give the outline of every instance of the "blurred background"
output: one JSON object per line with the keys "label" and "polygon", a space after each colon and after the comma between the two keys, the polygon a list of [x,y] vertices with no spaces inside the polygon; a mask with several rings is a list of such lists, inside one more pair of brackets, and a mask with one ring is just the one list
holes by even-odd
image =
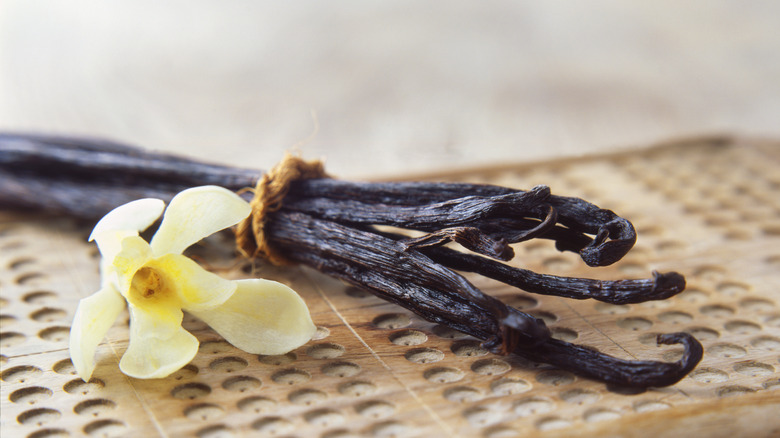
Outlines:
{"label": "blurred background", "polygon": [[324,158],[331,174],[349,178],[374,178],[614,151],[700,135],[727,134],[780,138],[780,2],[720,1],[479,1],[220,1],[39,1],[7,0],[0,2],[0,129],[99,136],[221,163],[266,169],[278,161],[286,150],[298,149],[306,158]]}

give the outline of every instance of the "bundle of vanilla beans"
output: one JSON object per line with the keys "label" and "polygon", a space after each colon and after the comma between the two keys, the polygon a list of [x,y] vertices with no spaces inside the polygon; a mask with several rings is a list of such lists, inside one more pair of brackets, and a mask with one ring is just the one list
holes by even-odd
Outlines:
{"label": "bundle of vanilla beans", "polygon": [[[686,280],[678,273],[654,273],[651,279],[606,281],[539,274],[500,263],[513,258],[512,244],[538,238],[553,240],[558,250],[577,252],[588,266],[605,266],[620,260],[634,244],[637,236],[631,222],[581,199],[552,195],[548,187],[538,186],[526,191],[488,185],[416,182],[384,183],[349,182],[328,178],[294,180],[281,203],[264,218],[266,242],[289,262],[306,265],[372,292],[427,319],[481,339],[484,347],[497,354],[514,354],[615,385],[640,388],[672,385],[689,373],[702,358],[702,345],[686,332],[658,335],[658,344],[683,344],[685,353],[677,362],[631,361],[612,357],[595,350],[553,338],[544,322],[483,293],[456,271],[476,273],[533,293],[622,304],[664,299],[683,291]],[[255,186],[262,171],[213,165],[175,156],[158,154],[104,140],[19,134],[0,134],[0,209],[40,210],[96,220],[115,207],[138,198],[153,197],[168,201],[178,192],[189,187],[213,184],[236,191]],[[412,230],[424,233],[416,238],[387,229]],[[460,244],[468,253],[444,246],[451,241]]]}

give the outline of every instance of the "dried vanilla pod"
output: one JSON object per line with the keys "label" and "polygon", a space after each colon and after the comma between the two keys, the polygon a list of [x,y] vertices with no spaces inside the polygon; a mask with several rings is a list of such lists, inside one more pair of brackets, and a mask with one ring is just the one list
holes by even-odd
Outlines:
{"label": "dried vanilla pod", "polygon": [[[186,187],[213,183],[236,191],[253,185],[269,187],[271,194],[264,200],[254,199],[257,215],[238,229],[238,244],[244,254],[261,256],[279,263],[301,263],[365,289],[384,299],[400,305],[430,321],[443,324],[483,340],[483,347],[500,354],[514,354],[612,384],[633,387],[664,386],[674,384],[690,372],[702,358],[702,345],[688,333],[659,334],[658,344],[683,344],[683,357],[675,362],[624,360],[553,338],[543,322],[480,291],[456,271],[469,272],[489,277],[529,292],[622,304],[669,298],[685,289],[685,279],[677,273],[654,273],[651,279],[605,281],[544,275],[502,264],[513,257],[512,244],[536,238],[553,239],[558,250],[577,252],[588,266],[606,266],[622,258],[636,242],[636,232],[629,221],[583,200],[551,194],[549,188],[541,186],[525,191],[489,185],[416,182],[390,183],[359,183],[327,178],[320,164],[289,158],[256,182],[261,172],[207,164],[169,155],[157,155],[105,141],[7,134],[0,134],[0,208],[35,208],[87,218],[98,218],[115,206],[139,197],[157,197],[166,200]],[[376,229],[379,224],[423,232],[423,237],[414,238]],[[456,242],[473,254],[443,247],[448,242]]]}

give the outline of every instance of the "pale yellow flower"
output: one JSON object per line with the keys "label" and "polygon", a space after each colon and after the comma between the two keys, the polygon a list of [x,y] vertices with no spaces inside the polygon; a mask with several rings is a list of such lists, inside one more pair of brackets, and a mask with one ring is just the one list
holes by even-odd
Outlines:
{"label": "pale yellow flower", "polygon": [[[234,193],[220,187],[206,186],[185,190],[174,197],[166,210],[163,201],[156,199],[141,199],[116,208],[99,221],[89,239],[95,240],[102,255],[101,268],[102,284],[100,290],[79,302],[71,329],[70,354],[75,368],[82,380],[89,380],[95,367],[94,357],[96,349],[127,303],[130,315],[130,342],[119,364],[123,373],[136,378],[158,378],[168,376],[190,362],[197,352],[199,343],[194,336],[182,328],[183,310],[200,318],[236,347],[253,354],[283,354],[309,341],[315,330],[305,303],[293,290],[280,283],[259,279],[229,281],[207,271],[181,253],[188,247],[209,235],[238,223],[250,214],[250,206]],[[149,244],[138,235],[158,219],[165,209],[162,223]]]}

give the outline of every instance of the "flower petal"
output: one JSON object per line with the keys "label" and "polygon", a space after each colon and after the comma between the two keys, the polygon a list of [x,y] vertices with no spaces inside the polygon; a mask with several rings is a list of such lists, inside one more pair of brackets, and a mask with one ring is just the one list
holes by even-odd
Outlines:
{"label": "flower petal", "polygon": [[185,190],[176,195],[165,212],[161,225],[151,241],[152,250],[157,256],[169,253],[181,254],[187,247],[216,232],[236,224],[248,216],[251,210],[249,204],[234,193],[224,188],[213,186],[203,186]]}
{"label": "flower petal", "polygon": [[104,216],[95,226],[88,240],[95,240],[103,257],[110,260],[121,248],[121,241],[124,237],[135,235],[147,228],[159,218],[166,206],[161,199],[146,198],[130,202],[116,208]]}
{"label": "flower petal", "polygon": [[131,326],[130,343],[120,362],[120,368],[123,373],[132,377],[144,379],[165,377],[180,369],[193,359],[198,350],[198,340],[179,325],[174,326],[174,330],[163,337],[156,336],[162,334],[159,330],[159,321],[152,315],[139,308],[131,306]]}
{"label": "flower petal", "polygon": [[286,353],[308,342],[314,334],[316,330],[304,301],[296,292],[281,283],[260,279],[236,280],[238,288],[231,298],[219,307],[206,311],[195,311],[191,312],[209,325],[233,345],[249,353],[272,355]]}
{"label": "flower petal", "polygon": [[167,339],[174,335],[180,329],[183,318],[183,311],[177,306],[165,302],[148,305],[138,305],[130,301],[128,308],[130,312],[131,337],[135,337],[138,339]]}
{"label": "flower petal", "polygon": [[237,286],[235,282],[223,278],[204,269],[194,261],[180,254],[167,254],[151,260],[145,266],[162,274],[164,282],[174,289],[181,307],[186,310],[207,310],[224,303],[235,291]]}
{"label": "flower petal", "polygon": [[89,381],[95,366],[94,358],[96,349],[125,306],[125,301],[115,289],[109,286],[101,289],[92,295],[80,300],[76,310],[70,332],[69,347],[72,362],[79,376],[85,381]]}

